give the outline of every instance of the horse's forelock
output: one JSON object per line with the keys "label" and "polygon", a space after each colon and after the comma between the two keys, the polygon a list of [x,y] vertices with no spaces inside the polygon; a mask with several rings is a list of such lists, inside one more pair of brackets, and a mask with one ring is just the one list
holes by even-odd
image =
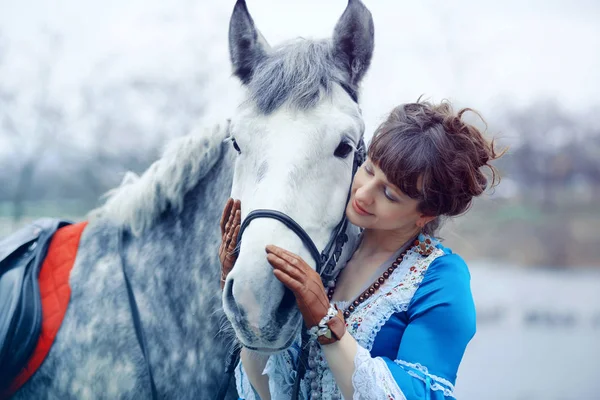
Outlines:
{"label": "horse's forelock", "polygon": [[285,104],[300,110],[306,110],[315,106],[325,96],[329,95],[334,84],[338,84],[344,87],[349,87],[346,74],[336,65],[332,52],[332,43],[328,40],[315,41],[303,39],[298,39],[277,47],[273,49],[256,70],[247,86],[249,91],[249,98],[261,113],[269,114]]}

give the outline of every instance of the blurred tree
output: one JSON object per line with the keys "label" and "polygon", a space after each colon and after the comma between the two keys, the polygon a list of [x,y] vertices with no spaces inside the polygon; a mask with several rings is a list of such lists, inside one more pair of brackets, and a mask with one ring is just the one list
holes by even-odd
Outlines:
{"label": "blurred tree", "polygon": [[99,195],[117,184],[125,171],[143,172],[148,166],[160,156],[162,146],[168,139],[190,133],[203,116],[207,99],[203,91],[206,77],[203,73],[198,73],[194,76],[175,77],[165,76],[129,76],[121,80],[100,84],[104,80],[97,76],[89,79],[80,91],[82,103],[77,123],[87,135],[81,144],[86,149],[81,153],[86,155],[78,159],[78,173],[84,177],[82,191],[86,200],[96,201]]}
{"label": "blurred tree", "polygon": [[[52,151],[55,145],[60,142],[59,136],[64,129],[64,113],[61,105],[50,94],[49,87],[55,62],[61,46],[61,37],[51,32],[46,32],[45,37],[48,43],[48,56],[33,63],[39,67],[26,90],[20,90],[4,80],[0,80],[0,133],[8,148],[4,152],[6,156],[5,165],[9,162],[11,169],[11,180],[2,189],[8,192],[4,195],[11,201],[13,222],[15,226],[25,214],[24,204],[33,186],[33,182],[36,171],[47,153]],[[8,45],[4,40],[4,45],[0,46],[0,69],[8,51]],[[10,74],[0,72],[0,78],[9,78]]]}
{"label": "blurred tree", "polygon": [[592,170],[597,163],[589,154],[591,149],[589,145],[598,134],[589,130],[584,120],[577,116],[568,113],[554,101],[544,100],[533,104],[529,107],[518,110],[512,109],[506,110],[502,119],[505,130],[509,131],[514,140],[509,157],[503,161],[503,166],[514,180],[520,183],[525,196],[540,202],[545,210],[552,210],[564,195],[565,190],[569,189],[577,176],[582,176],[586,184],[593,185],[592,172],[581,173],[585,170]]}
{"label": "blurred tree", "polygon": [[[59,53],[61,40],[58,36],[47,35],[51,44],[46,52],[47,56],[35,63],[35,79],[15,84],[8,80],[9,73],[3,73],[0,63],[0,175],[3,183],[0,187],[0,199],[12,203],[12,217],[16,223],[28,212],[23,208],[26,200],[51,200],[58,203],[68,199],[79,203],[78,210],[94,207],[103,193],[117,185],[126,171],[143,172],[160,154],[164,142],[170,138],[188,134],[204,115],[207,98],[204,88],[208,74],[203,70],[173,76],[162,72],[153,74],[137,70],[131,71],[119,64],[119,57],[112,56],[97,64],[75,94],[51,93],[53,68]],[[5,59],[7,46],[0,40],[0,62]]]}

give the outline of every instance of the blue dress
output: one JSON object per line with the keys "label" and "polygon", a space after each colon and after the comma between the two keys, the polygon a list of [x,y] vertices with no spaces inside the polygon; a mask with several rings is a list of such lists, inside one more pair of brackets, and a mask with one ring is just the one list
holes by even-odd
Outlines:
{"label": "blue dress", "polygon": [[[359,306],[347,320],[348,331],[356,340],[359,345],[355,361],[355,371],[352,378],[354,389],[354,399],[380,399],[437,400],[452,398],[459,365],[467,345],[475,333],[475,309],[470,287],[470,274],[463,259],[433,239],[434,247],[425,253],[416,248],[409,251],[401,264],[373,296]],[[301,388],[303,398],[341,399],[342,396],[318,344],[312,343],[309,358],[309,370]],[[289,398],[293,382],[295,364],[298,358],[299,339],[288,351],[270,357],[264,372],[268,376],[272,399]],[[235,370],[238,392],[242,398],[250,400],[257,397],[251,387],[241,365]],[[345,303],[337,302],[338,307],[346,307]],[[385,269],[390,264],[386,262],[380,268]]]}

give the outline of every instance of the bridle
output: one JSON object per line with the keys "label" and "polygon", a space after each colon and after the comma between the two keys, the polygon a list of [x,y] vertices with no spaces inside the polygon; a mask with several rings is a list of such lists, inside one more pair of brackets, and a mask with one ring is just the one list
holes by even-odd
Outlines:
{"label": "bridle", "polygon": [[[348,220],[345,214],[333,230],[331,238],[321,253],[314,242],[303,228],[291,217],[280,211],[268,209],[257,209],[250,212],[241,224],[238,236],[238,249],[242,239],[243,234],[251,222],[256,219],[263,218],[273,219],[281,222],[299,237],[304,245],[309,251],[316,264],[316,270],[320,275],[325,287],[335,278],[336,267],[342,253],[344,245],[349,239],[347,234]],[[306,371],[308,342],[307,329],[302,329],[302,350],[297,364],[295,381],[292,393],[292,400],[297,399],[300,391],[300,383]],[[225,375],[221,383],[216,399],[223,399],[226,394],[230,380],[236,366],[239,362],[241,347],[238,346],[229,354],[226,365]],[[352,177],[352,181],[356,173],[366,158],[366,152],[363,138],[361,138],[354,154]],[[351,186],[350,186],[345,204],[347,205],[351,195]]]}
{"label": "bridle", "polygon": [[[277,210],[265,209],[257,209],[250,212],[246,217],[241,225],[238,237],[238,245],[242,240],[243,234],[251,222],[256,219],[263,218],[274,219],[282,223],[299,237],[304,245],[309,251],[316,264],[316,270],[322,278],[324,284],[327,285],[334,277],[334,271],[342,253],[344,244],[349,240],[346,232],[348,225],[348,220],[345,213],[340,221],[333,230],[331,237],[324,249],[320,252],[306,231],[292,218],[286,214]],[[364,141],[361,137],[359,144],[354,153],[352,176],[353,179],[358,169],[364,161],[366,156]],[[346,205],[350,198],[351,187],[347,195]]]}

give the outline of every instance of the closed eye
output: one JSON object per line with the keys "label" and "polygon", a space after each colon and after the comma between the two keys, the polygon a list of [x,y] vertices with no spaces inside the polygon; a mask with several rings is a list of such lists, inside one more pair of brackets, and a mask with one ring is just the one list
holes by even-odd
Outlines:
{"label": "closed eye", "polygon": [[[383,186],[383,190],[385,197],[389,200],[393,202],[397,202],[399,201],[396,197],[391,195],[388,191],[387,187],[385,186]],[[366,163],[364,167],[367,174],[368,174],[372,176],[374,175],[374,173],[369,167]]]}
{"label": "closed eye", "polygon": [[396,198],[389,194],[387,188],[384,188],[384,194],[388,200],[392,201],[393,202],[397,202],[398,200]]}

